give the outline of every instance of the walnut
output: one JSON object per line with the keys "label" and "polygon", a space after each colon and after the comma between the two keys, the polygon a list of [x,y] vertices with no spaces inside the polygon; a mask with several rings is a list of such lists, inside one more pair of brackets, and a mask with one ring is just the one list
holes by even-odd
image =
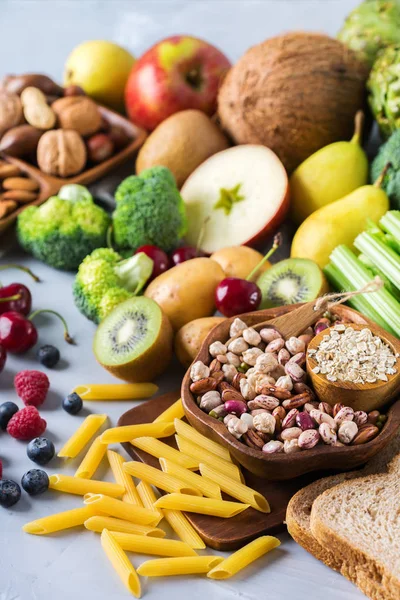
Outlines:
{"label": "walnut", "polygon": [[88,97],[80,96],[69,96],[57,100],[52,104],[52,108],[58,117],[60,125],[63,129],[71,129],[76,131],[83,136],[88,136],[94,134],[101,128],[102,120],[100,112],[95,102]]}
{"label": "walnut", "polygon": [[48,174],[63,177],[68,177],[76,174],[84,169],[86,162],[86,148],[81,136],[76,131],[60,129],[49,131],[44,133],[39,142],[37,150],[37,161],[41,170]]}
{"label": "walnut", "polygon": [[23,116],[21,100],[18,96],[14,94],[0,93],[0,136],[7,130],[20,124]]}

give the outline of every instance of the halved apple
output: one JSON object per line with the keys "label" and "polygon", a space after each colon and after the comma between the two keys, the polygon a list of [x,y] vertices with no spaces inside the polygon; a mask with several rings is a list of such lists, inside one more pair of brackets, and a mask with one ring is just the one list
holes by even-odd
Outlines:
{"label": "halved apple", "polygon": [[273,151],[261,145],[240,145],[215,154],[199,166],[189,177],[181,189],[181,194],[186,204],[188,219],[188,231],[185,238],[187,243],[194,246],[198,244],[206,253],[212,253],[226,246],[241,245],[254,245],[264,240],[279,226],[285,217],[289,206],[289,192],[288,179],[284,166]]}

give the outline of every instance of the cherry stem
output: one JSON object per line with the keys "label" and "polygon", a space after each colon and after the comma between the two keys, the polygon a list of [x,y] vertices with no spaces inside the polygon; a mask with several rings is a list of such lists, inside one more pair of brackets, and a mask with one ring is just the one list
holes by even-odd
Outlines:
{"label": "cherry stem", "polygon": [[247,281],[252,281],[253,278],[257,272],[273,253],[278,249],[282,242],[282,237],[281,233],[279,233],[274,236],[273,244],[271,248],[267,253],[246,278]]}
{"label": "cherry stem", "polygon": [[14,296],[0,298],[0,303],[8,302],[18,300],[22,297],[21,296],[20,294],[15,294],[17,295],[12,295]]}
{"label": "cherry stem", "polygon": [[52,314],[56,316],[60,319],[63,324],[64,328],[64,337],[65,341],[69,344],[75,344],[73,338],[69,335],[68,328],[67,324],[65,320],[60,314],[53,310],[47,309],[42,309],[35,311],[29,316],[29,320],[33,320],[33,318],[39,314],[43,313],[47,313]]}
{"label": "cherry stem", "polygon": [[30,269],[24,266],[16,264],[6,264],[8,265],[4,265],[0,266],[0,270],[5,270],[11,268],[17,269],[22,271],[28,274],[35,282],[39,282],[41,281],[39,277],[33,273]]}

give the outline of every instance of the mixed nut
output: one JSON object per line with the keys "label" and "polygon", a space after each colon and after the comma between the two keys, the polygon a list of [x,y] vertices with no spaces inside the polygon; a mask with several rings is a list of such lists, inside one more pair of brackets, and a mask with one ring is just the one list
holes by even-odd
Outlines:
{"label": "mixed nut", "polygon": [[[191,381],[190,390],[194,394],[201,409],[224,423],[230,433],[250,447],[261,450],[268,454],[283,452],[288,454],[312,448],[321,443],[336,447],[352,444],[357,445],[368,442],[376,436],[386,421],[386,416],[377,412],[354,411],[351,407],[338,403],[333,406],[318,401],[313,391],[307,384],[307,375],[305,369],[307,347],[314,335],[333,324],[328,318],[320,319],[313,328],[308,328],[302,335],[285,339],[274,327],[265,327],[258,332],[237,317],[231,324],[230,339],[225,343],[216,340],[208,347],[212,360],[209,366],[200,361],[194,363],[190,370]],[[341,323],[336,323],[340,331],[349,329]]]}
{"label": "mixed nut", "polygon": [[37,199],[39,192],[39,183],[35,180],[26,176],[20,168],[0,159],[0,219],[5,218],[20,206],[31,202]]}

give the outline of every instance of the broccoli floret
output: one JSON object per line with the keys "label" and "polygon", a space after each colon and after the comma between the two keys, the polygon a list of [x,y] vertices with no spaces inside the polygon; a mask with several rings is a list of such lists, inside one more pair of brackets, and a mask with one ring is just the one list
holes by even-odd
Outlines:
{"label": "broccoli floret", "polygon": [[117,206],[113,214],[113,231],[115,244],[118,250],[123,253],[134,250],[145,244],[155,244],[167,252],[173,249],[177,246],[180,239],[186,232],[187,224],[185,206],[177,188],[174,178],[170,170],[159,165],[143,171],[139,176],[130,176],[121,183],[117,189],[115,196]]}
{"label": "broccoli floret", "polygon": [[73,292],[75,303],[80,312],[93,321],[98,323],[116,306],[127,299],[137,294],[142,288],[151,275],[153,268],[153,261],[143,253],[139,253],[125,260],[116,252],[111,249],[102,248],[95,250],[82,261],[73,285]]}
{"label": "broccoli floret", "polygon": [[[106,245],[106,237],[108,228],[110,224],[110,217],[103,209],[94,204],[93,200],[86,188],[82,188],[85,193],[79,191],[75,197],[63,197],[63,187],[59,195],[52,197],[39,207],[33,206],[27,208],[18,216],[17,231],[18,239],[21,246],[36,258],[58,269],[65,270],[76,270],[83,259],[96,248]],[[76,186],[70,185],[65,187],[70,189]]]}
{"label": "broccoli floret", "polygon": [[372,163],[371,170],[371,180],[376,181],[387,164],[391,163],[384,178],[381,186],[386,192],[390,200],[392,209],[400,210],[400,130],[396,130],[391,136],[386,143],[382,145],[376,157]]}

